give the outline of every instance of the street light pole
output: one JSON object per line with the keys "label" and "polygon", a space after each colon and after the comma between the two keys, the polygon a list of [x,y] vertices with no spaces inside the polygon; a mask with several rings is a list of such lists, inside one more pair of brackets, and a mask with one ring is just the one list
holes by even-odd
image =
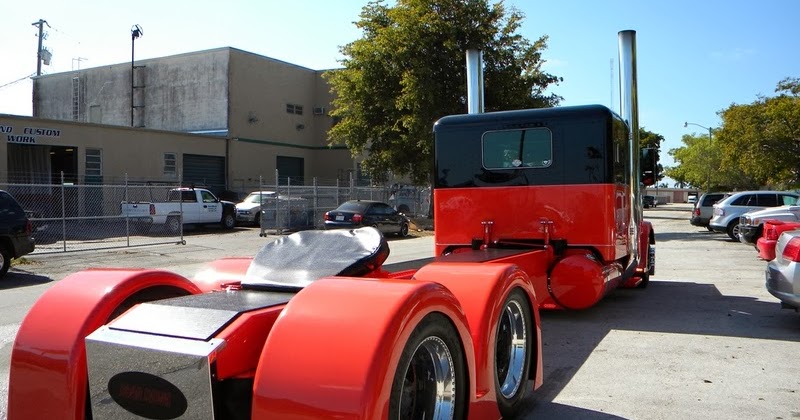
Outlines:
{"label": "street light pole", "polygon": [[[708,130],[709,142],[710,145],[713,141],[712,134],[712,128],[710,127],[706,127],[702,125],[694,123],[686,122],[685,121],[684,126],[684,127],[688,127],[688,125],[693,125]],[[709,168],[707,168],[707,177],[705,189],[706,192],[709,192],[710,186],[710,176],[711,170],[710,165],[709,163]]]}
{"label": "street light pole", "polygon": [[131,44],[131,127],[135,126],[134,125],[134,114],[135,104],[134,100],[135,80],[134,50],[134,42],[138,37],[143,36],[143,31],[141,27],[137,24],[132,27],[131,30],[132,41]]}

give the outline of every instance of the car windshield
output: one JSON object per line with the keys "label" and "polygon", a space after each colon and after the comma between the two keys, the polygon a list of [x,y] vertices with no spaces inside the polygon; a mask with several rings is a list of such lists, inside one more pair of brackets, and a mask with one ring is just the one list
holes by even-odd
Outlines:
{"label": "car windshield", "polygon": [[274,192],[264,192],[262,193],[250,193],[242,202],[249,203],[260,203],[274,197]]}

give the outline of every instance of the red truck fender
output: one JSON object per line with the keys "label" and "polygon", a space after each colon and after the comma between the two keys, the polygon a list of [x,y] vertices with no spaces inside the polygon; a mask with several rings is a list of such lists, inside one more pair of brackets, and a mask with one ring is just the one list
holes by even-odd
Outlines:
{"label": "red truck fender", "polygon": [[[453,341],[448,348],[453,357],[456,380],[457,413],[474,400],[475,367],[474,346],[463,310],[454,296],[442,286],[435,283],[405,280],[328,277],[316,281],[299,292],[287,305],[266,341],[255,376],[252,410],[252,418],[309,419],[328,418],[351,419],[390,419],[390,401],[401,359],[407,351],[409,341],[419,327],[433,318],[452,333]],[[461,392],[469,393],[470,398],[461,398]]]}
{"label": "red truck fender", "polygon": [[8,420],[19,420],[54,418],[84,420],[87,386],[87,370],[84,337],[137,303],[176,296],[199,293],[200,289],[182,276],[164,271],[133,269],[92,269],[75,273],[56,283],[39,298],[23,320],[16,337],[12,351],[9,377]]}

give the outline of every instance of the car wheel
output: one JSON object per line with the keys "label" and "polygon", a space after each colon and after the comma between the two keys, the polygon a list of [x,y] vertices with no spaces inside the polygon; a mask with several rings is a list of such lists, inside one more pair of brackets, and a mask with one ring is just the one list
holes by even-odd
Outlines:
{"label": "car wheel", "polygon": [[181,230],[181,222],[179,216],[169,216],[166,221],[166,226],[169,233],[174,234],[179,234]]}
{"label": "car wheel", "polygon": [[496,328],[495,355],[495,384],[498,406],[503,418],[515,418],[519,415],[526,395],[531,389],[528,383],[531,354],[533,336],[531,309],[525,294],[519,289],[515,289],[508,296],[503,305],[501,316]]}
{"label": "car wheel", "polygon": [[0,244],[0,278],[4,277],[10,267],[12,256],[11,252],[6,245]]}
{"label": "car wheel", "polygon": [[738,219],[735,219],[729,223],[726,230],[727,235],[733,240],[736,241],[740,240],[739,239],[738,235],[739,233],[739,226]]}
{"label": "car wheel", "polygon": [[404,237],[408,236],[409,232],[409,226],[407,223],[403,223],[400,228],[399,233],[398,231],[398,236],[403,237]]}
{"label": "car wheel", "polygon": [[234,228],[236,223],[235,218],[235,217],[232,213],[228,213],[223,215],[221,223],[223,228],[229,230]]}
{"label": "car wheel", "polygon": [[259,212],[254,216],[254,225],[260,227],[262,226],[262,214],[263,213]]}
{"label": "car wheel", "polygon": [[404,347],[393,379],[389,405],[389,419],[395,420],[416,419],[461,419],[465,417],[468,397],[465,358],[459,337],[452,323],[444,315],[433,313],[426,316],[413,331]]}

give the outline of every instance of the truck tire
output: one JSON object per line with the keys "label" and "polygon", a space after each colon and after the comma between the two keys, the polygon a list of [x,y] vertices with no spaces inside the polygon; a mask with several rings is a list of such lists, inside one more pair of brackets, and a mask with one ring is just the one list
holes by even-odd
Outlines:
{"label": "truck tire", "polygon": [[181,230],[181,222],[179,216],[169,216],[166,221],[166,227],[169,233],[174,234],[179,234]]}
{"label": "truck tire", "polygon": [[223,228],[229,230],[234,228],[236,224],[235,215],[231,213],[227,213],[222,216],[221,224]]}
{"label": "truck tire", "polygon": [[495,355],[495,372],[494,376],[498,407],[503,418],[516,418],[522,409],[523,402],[527,394],[532,388],[529,384],[529,370],[534,337],[532,327],[533,318],[527,296],[518,288],[510,292],[503,304],[502,313],[496,328]]}
{"label": "truck tire", "polygon": [[9,270],[12,257],[11,251],[7,245],[0,243],[0,278],[4,277]]}
{"label": "truck tire", "polygon": [[441,418],[464,419],[466,412],[466,405],[469,399],[467,385],[467,375],[465,358],[459,337],[451,322],[441,313],[431,313],[425,317],[413,331],[403,349],[393,381],[389,404],[389,419],[394,420],[417,419],[437,419]]}

